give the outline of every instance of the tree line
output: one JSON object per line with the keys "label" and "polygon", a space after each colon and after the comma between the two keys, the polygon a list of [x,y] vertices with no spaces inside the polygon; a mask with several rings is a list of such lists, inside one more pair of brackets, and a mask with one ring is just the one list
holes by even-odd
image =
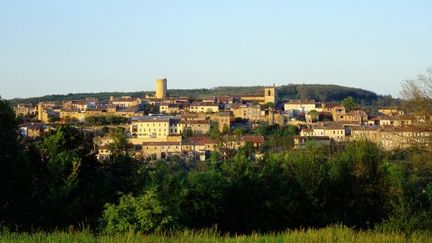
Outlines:
{"label": "tree line", "polygon": [[[340,102],[345,98],[349,96],[353,97],[357,103],[365,105],[373,105],[388,106],[397,103],[397,100],[388,95],[379,95],[371,91],[361,89],[336,85],[314,84],[290,84],[277,87],[278,96],[280,100],[289,99],[300,99],[305,100],[314,99],[325,102],[332,102],[330,101]],[[73,100],[84,99],[88,97],[93,97],[102,100],[107,100],[111,96],[130,96],[134,98],[141,98],[147,94],[153,93],[150,91],[139,91],[135,92],[111,92],[64,94],[66,95],[49,95],[40,97],[22,98],[11,99],[12,104],[25,103],[31,103],[36,104],[42,101],[55,101],[60,102],[64,100]],[[218,87],[210,89],[169,89],[169,96],[191,97],[210,96],[241,95],[244,94],[263,94],[263,90],[264,86],[237,87],[233,86],[231,87]]]}

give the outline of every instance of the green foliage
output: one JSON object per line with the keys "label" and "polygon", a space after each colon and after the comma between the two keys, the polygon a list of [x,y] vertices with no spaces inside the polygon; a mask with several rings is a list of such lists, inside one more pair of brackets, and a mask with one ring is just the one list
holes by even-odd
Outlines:
{"label": "green foliage", "polygon": [[129,150],[130,150],[132,146],[127,139],[125,133],[125,129],[119,127],[111,130],[110,129],[109,136],[112,140],[113,138],[113,142],[109,144],[109,150],[110,150],[113,157],[124,156],[129,154]]}
{"label": "green foliage", "polygon": [[342,104],[347,112],[351,111],[356,105],[354,98],[351,96],[344,98],[341,103],[342,103]]}
{"label": "green foliage", "polygon": [[228,184],[227,179],[219,172],[215,170],[210,170],[201,172],[196,171],[190,172],[183,183],[181,192],[182,202],[180,206],[184,216],[182,220],[186,226],[194,228],[203,228],[212,227],[220,217],[223,210],[222,203]]}
{"label": "green foliage", "polygon": [[49,115],[48,120],[50,123],[54,123],[60,121],[60,118],[56,116],[50,116]]}
{"label": "green foliage", "polygon": [[100,125],[123,124],[127,123],[128,119],[129,118],[118,116],[90,116],[85,118],[85,123],[89,125]]}
{"label": "green foliage", "polygon": [[432,158],[430,152],[412,150],[414,151],[406,151],[403,157],[404,160],[398,168],[396,176],[399,184],[397,197],[392,201],[393,209],[389,218],[377,227],[383,230],[400,230],[408,233],[420,230],[430,230],[432,226],[432,168]]}
{"label": "green foliage", "polygon": [[111,234],[113,233],[140,232],[144,233],[157,232],[171,229],[174,220],[172,216],[168,215],[166,207],[162,205],[157,195],[157,188],[150,188],[145,190],[143,194],[137,197],[134,197],[130,194],[122,196],[118,204],[106,204],[102,219],[104,226],[104,232]]}
{"label": "green foliage", "polygon": [[241,128],[236,128],[232,129],[231,133],[237,137],[241,137],[246,131],[245,129]]}
{"label": "green foliage", "polygon": [[220,136],[219,127],[219,123],[212,122],[210,125],[210,127],[209,136],[213,139],[218,139]]}
{"label": "green foliage", "polygon": [[[342,216],[339,220],[345,224],[350,226],[363,227],[369,227],[381,221],[388,213],[390,209],[390,200],[393,196],[392,191],[393,186],[391,178],[391,171],[389,165],[376,145],[368,141],[359,141],[347,144],[345,150],[338,154],[331,162],[331,167],[330,174],[333,188],[332,193],[330,202],[337,207],[333,208]],[[340,197],[344,194],[344,198]]]}
{"label": "green foliage", "polygon": [[194,135],[193,134],[193,133],[191,129],[187,128],[185,128],[182,132],[182,138],[186,139]]}
{"label": "green foliage", "polygon": [[292,148],[293,144],[293,136],[298,134],[297,127],[289,125],[285,127],[281,127],[277,125],[273,125],[269,126],[269,125],[264,124],[255,128],[252,132],[257,135],[265,136],[264,151],[269,152],[279,152],[286,151]]}
{"label": "green foliage", "polygon": [[24,224],[28,217],[27,212],[32,209],[30,206],[26,208],[28,201],[28,196],[31,192],[31,181],[27,175],[31,170],[29,163],[23,152],[23,148],[18,139],[18,126],[15,114],[8,102],[0,98],[0,185],[0,227],[3,225],[10,227],[19,227]]}
{"label": "green foliage", "polygon": [[313,110],[311,111],[307,114],[311,116],[312,123],[313,122],[315,122],[319,120],[319,113],[315,110]]}
{"label": "green foliage", "polygon": [[97,204],[103,191],[100,184],[102,176],[97,164],[96,159],[91,152],[93,146],[91,137],[75,128],[68,126],[61,126],[50,133],[37,145],[36,149],[40,151],[40,164],[38,170],[34,175],[37,185],[35,189],[35,199],[39,202],[38,209],[37,220],[41,221],[40,225],[47,228],[56,227],[65,227],[71,224],[77,224],[85,220],[89,216],[97,217],[101,206]]}
{"label": "green foliage", "polygon": [[269,102],[265,104],[260,107],[264,110],[270,108],[275,108],[275,104],[271,102]]}
{"label": "green foliage", "polygon": [[160,112],[160,109],[158,105],[145,104],[144,109],[144,113],[145,115],[152,114],[156,114]]}

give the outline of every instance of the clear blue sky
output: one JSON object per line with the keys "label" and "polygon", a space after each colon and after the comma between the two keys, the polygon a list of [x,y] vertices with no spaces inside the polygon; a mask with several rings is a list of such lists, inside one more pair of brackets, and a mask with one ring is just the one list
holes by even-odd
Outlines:
{"label": "clear blue sky", "polygon": [[423,72],[432,64],[432,0],[348,0],[294,1],[248,0],[186,1],[74,0],[0,0],[0,94],[3,98],[24,97],[79,92],[154,90],[154,79],[162,77],[168,78],[168,88],[206,88],[224,85],[261,85],[297,83],[330,83],[369,89],[381,94],[398,95],[401,81]]}

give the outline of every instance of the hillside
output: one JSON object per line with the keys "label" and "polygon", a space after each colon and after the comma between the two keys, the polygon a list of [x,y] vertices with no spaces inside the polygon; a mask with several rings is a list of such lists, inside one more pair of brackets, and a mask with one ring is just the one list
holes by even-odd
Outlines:
{"label": "hillside", "polygon": [[[278,94],[280,100],[287,99],[314,99],[322,101],[340,101],[346,97],[351,96],[359,103],[369,105],[369,104],[378,103],[381,105],[390,105],[396,101],[389,96],[378,95],[374,92],[362,89],[335,85],[313,84],[289,84],[287,85],[277,86]],[[203,96],[217,96],[228,95],[251,94],[261,94],[264,86],[224,86],[208,89],[169,89],[168,92],[170,96],[186,96],[190,97]],[[135,92],[110,92],[88,93],[82,93],[59,95],[48,95],[40,97],[22,98],[11,99],[11,103],[37,103],[41,101],[57,101],[77,99],[81,99],[87,97],[94,97],[101,100],[110,98],[108,96],[120,96],[143,97],[146,93],[151,93],[154,91],[139,91]]]}

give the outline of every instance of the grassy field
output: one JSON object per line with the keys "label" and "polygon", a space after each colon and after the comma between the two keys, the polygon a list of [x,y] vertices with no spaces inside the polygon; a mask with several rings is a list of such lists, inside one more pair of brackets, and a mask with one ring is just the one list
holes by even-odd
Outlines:
{"label": "grassy field", "polygon": [[428,233],[417,233],[409,235],[405,235],[401,233],[383,233],[372,231],[368,231],[356,232],[348,228],[342,227],[329,227],[324,229],[314,230],[304,230],[288,231],[283,233],[267,234],[235,235],[227,235],[221,236],[211,231],[199,231],[201,232],[186,231],[170,235],[160,235],[156,234],[146,235],[134,233],[114,235],[95,235],[90,233],[82,232],[35,233],[31,234],[21,233],[3,233],[0,237],[0,242],[114,242],[196,242],[290,242],[384,242],[432,242],[432,234]]}

